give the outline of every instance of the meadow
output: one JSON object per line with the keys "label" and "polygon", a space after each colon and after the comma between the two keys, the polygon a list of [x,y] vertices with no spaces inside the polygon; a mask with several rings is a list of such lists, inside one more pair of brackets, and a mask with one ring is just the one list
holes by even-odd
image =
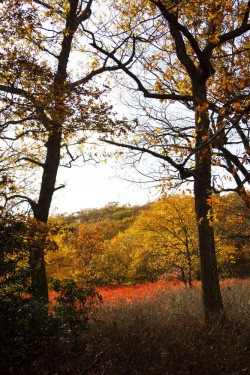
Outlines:
{"label": "meadow", "polygon": [[[173,375],[177,374],[228,375],[238,375],[248,374],[250,370],[249,357],[250,309],[250,296],[249,292],[250,280],[241,280],[232,279],[221,282],[223,298],[229,322],[223,326],[218,325],[209,327],[204,324],[202,309],[200,283],[195,283],[193,287],[184,287],[181,283],[160,281],[155,283],[132,286],[112,287],[103,287],[98,289],[104,300],[97,304],[92,311],[90,318],[88,331],[78,334],[84,336],[84,347],[71,348],[71,354],[64,352],[56,353],[52,361],[52,352],[48,353],[47,361],[44,356],[33,365],[33,373],[48,374],[124,375]],[[59,355],[58,362],[55,358]]]}

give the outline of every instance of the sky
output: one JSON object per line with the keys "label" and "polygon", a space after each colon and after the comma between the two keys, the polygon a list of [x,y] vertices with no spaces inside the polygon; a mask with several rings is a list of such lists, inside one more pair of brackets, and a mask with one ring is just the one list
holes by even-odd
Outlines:
{"label": "sky", "polygon": [[[64,184],[65,188],[59,190],[54,193],[50,214],[54,215],[64,213],[66,214],[75,213],[83,209],[92,208],[101,208],[111,202],[117,202],[121,205],[142,205],[156,200],[160,197],[160,193],[159,189],[153,188],[153,184],[141,183],[134,183],[129,181],[137,181],[141,179],[141,175],[129,166],[122,168],[122,164],[126,159],[121,160],[116,162],[114,158],[108,160],[107,164],[103,163],[95,165],[84,164],[83,166],[79,167],[66,168],[60,167],[57,180],[57,185]],[[116,103],[115,109],[122,115],[126,109],[128,115],[128,107]],[[181,109],[175,105],[173,110],[169,108],[168,111],[176,113],[176,108],[181,114]],[[148,164],[156,162],[149,157]],[[110,152],[112,152],[114,146],[111,146]]]}
{"label": "sky", "polygon": [[106,164],[102,163],[96,166],[86,165],[81,167],[61,168],[58,175],[58,183],[64,183],[66,187],[55,192],[51,209],[51,215],[63,213],[67,214],[77,212],[83,209],[90,208],[99,208],[104,206],[111,202],[117,202],[121,205],[125,204],[136,205],[142,205],[152,201],[156,200],[158,196],[156,190],[150,189],[144,184],[140,185],[125,180],[124,178],[129,172],[120,170],[119,164],[109,162]]}

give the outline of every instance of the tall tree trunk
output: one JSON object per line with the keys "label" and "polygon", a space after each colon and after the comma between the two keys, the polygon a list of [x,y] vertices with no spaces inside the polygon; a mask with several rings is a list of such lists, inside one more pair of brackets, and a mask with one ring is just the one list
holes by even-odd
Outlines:
{"label": "tall tree trunk", "polygon": [[182,266],[180,269],[181,273],[181,277],[184,284],[186,287],[187,282],[184,268]]}
{"label": "tall tree trunk", "polygon": [[[60,159],[61,131],[59,130],[55,131],[49,135],[47,143],[47,152],[46,159],[44,164],[42,180],[40,190],[39,200],[34,211],[34,216],[37,221],[41,223],[47,223],[51,204],[55,187],[57,172],[59,167]],[[39,232],[39,238],[35,247],[31,252],[30,260],[32,289],[32,294],[34,299],[42,300],[48,301],[48,285],[45,267],[44,250],[45,250],[44,245],[46,241],[47,233],[46,229],[41,225]]]}
{"label": "tall tree trunk", "polygon": [[[58,63],[57,72],[54,79],[53,103],[54,107],[54,112],[51,116],[52,120],[45,124],[49,132],[48,140],[46,144],[47,150],[46,159],[43,168],[43,173],[38,202],[33,210],[35,219],[42,223],[47,223],[50,208],[55,188],[57,174],[60,163],[60,153],[62,134],[62,125],[65,121],[66,113],[64,106],[64,87],[67,77],[67,67],[74,34],[77,26],[76,22],[77,16],[77,11],[79,0],[69,1],[70,6],[69,11],[66,17],[66,26],[65,30],[69,31],[63,35],[60,53],[58,57]],[[45,267],[44,248],[47,233],[44,231],[37,247],[31,254],[30,264],[32,265],[31,269],[32,285],[32,293],[34,298],[48,300],[48,285]]]}
{"label": "tall tree trunk", "polygon": [[[44,247],[42,244],[38,244],[35,249],[31,249],[29,263],[31,271],[31,291],[33,300],[39,302],[43,301],[44,303],[48,303],[49,299],[48,292],[48,287],[46,271],[45,266],[44,251]],[[43,234],[42,239],[46,241],[46,238]]]}
{"label": "tall tree trunk", "polygon": [[190,253],[188,253],[188,283],[191,288],[192,285],[192,263]]}
{"label": "tall tree trunk", "polygon": [[195,157],[195,176],[194,185],[195,207],[197,223],[200,261],[202,285],[202,294],[205,319],[208,323],[219,320],[225,315],[220,288],[215,247],[214,232],[212,217],[210,217],[212,207],[209,201],[211,197],[211,148],[210,144],[204,145],[208,138],[209,130],[209,118],[208,111],[206,107],[206,90],[205,83],[198,81],[194,88],[195,97],[196,119],[196,145],[197,151]]}
{"label": "tall tree trunk", "polygon": [[185,231],[185,245],[186,249],[187,265],[188,283],[188,284],[191,288],[192,284],[192,264],[191,255],[189,249],[189,243],[188,234],[186,230]]}
{"label": "tall tree trunk", "polygon": [[216,255],[215,250],[214,231],[213,227],[209,221],[207,216],[211,208],[207,200],[210,195],[210,179],[209,166],[203,164],[209,164],[202,162],[200,166],[199,176],[195,180],[194,186],[196,218],[197,218],[198,236],[199,249],[201,273],[202,285],[202,294],[205,317],[207,322],[220,319],[224,314],[224,309],[220,290]]}

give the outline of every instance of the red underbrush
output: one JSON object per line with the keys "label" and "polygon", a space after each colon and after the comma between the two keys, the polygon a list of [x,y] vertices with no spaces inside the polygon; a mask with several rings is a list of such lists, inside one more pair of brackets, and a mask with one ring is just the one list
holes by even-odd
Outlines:
{"label": "red underbrush", "polygon": [[[191,287],[186,285],[182,282],[177,280],[175,281],[171,281],[159,280],[159,281],[150,283],[142,284],[138,284],[131,286],[109,286],[97,287],[97,291],[102,295],[104,301],[112,304],[116,304],[122,301],[127,303],[131,303],[134,301],[144,299],[142,300],[156,298],[154,297],[162,291],[167,289],[171,290],[186,289]],[[239,286],[250,286],[250,279],[240,279],[233,278],[229,279],[221,280],[220,284],[222,288],[236,288]],[[192,287],[200,287],[202,282],[193,280]]]}
{"label": "red underbrush", "polygon": [[103,300],[113,304],[118,303],[122,301],[129,303],[131,303],[136,300],[146,299],[150,298],[154,298],[155,294],[167,288],[174,289],[183,288],[183,283],[176,281],[165,281],[161,280],[156,282],[144,284],[138,284],[131,286],[106,286],[97,288],[98,292],[103,296]]}

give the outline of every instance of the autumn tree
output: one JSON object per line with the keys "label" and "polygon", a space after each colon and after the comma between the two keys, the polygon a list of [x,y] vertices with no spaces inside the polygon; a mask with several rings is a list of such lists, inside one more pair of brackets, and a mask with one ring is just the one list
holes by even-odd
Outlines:
{"label": "autumn tree", "polygon": [[[92,8],[98,18],[98,2],[93,0],[84,1],[74,0],[62,1],[19,0],[15,1],[6,1],[0,5],[0,30],[1,38],[0,45],[1,61],[0,65],[1,137],[1,204],[6,210],[26,202],[36,221],[45,224],[48,220],[50,207],[54,193],[63,186],[56,183],[58,169],[61,164],[70,167],[80,159],[88,159],[83,144],[92,132],[124,131],[124,121],[115,122],[111,106],[99,99],[103,89],[101,82],[95,83],[92,79],[98,74],[117,69],[116,65],[98,61],[97,52],[90,46],[84,31],[85,24],[95,29],[95,20],[92,16]],[[30,257],[33,297],[48,299],[48,293],[44,257],[44,246],[46,235],[45,225],[42,225],[39,244],[30,252]]]}
{"label": "autumn tree", "polygon": [[[160,238],[162,243],[161,246],[165,251],[166,262],[174,269],[180,270],[183,281],[191,286],[193,277],[193,271],[195,267],[193,263],[197,264],[198,250],[198,245],[196,237],[194,207],[193,209],[194,202],[192,198],[187,196],[185,197],[177,196],[169,197],[167,196],[153,204],[151,212],[145,212],[141,219],[140,227],[143,231],[156,233],[158,237],[158,244]],[[154,245],[152,245],[152,249],[154,252]]]}
{"label": "autumn tree", "polygon": [[179,273],[179,276],[185,284],[192,285],[192,280],[195,274],[199,273],[199,267],[197,267],[198,255],[198,245],[196,237],[195,220],[195,216],[193,208],[194,203],[191,197],[174,196],[170,197],[167,196],[151,204],[149,210],[142,210],[135,222],[125,232],[121,233],[108,243],[107,250],[104,256],[104,264],[110,264],[106,268],[107,276],[111,277],[113,271],[113,282],[122,281],[122,274],[124,281],[136,282],[155,281],[160,277],[164,277],[165,273]]}
{"label": "autumn tree", "polygon": [[249,277],[250,253],[249,242],[250,230],[249,221],[250,219],[249,210],[239,196],[235,193],[233,194],[229,194],[225,196],[214,198],[214,219],[216,231],[216,246],[221,250],[218,255],[219,271],[227,277]]}
{"label": "autumn tree", "polygon": [[[113,60],[123,71],[128,79],[122,86],[141,93],[145,100],[139,99],[143,103],[144,119],[138,118],[137,133],[129,140],[105,139],[110,143],[128,148],[138,154],[147,154],[161,161],[161,167],[165,175],[164,181],[170,180],[177,173],[180,181],[190,181],[193,185],[201,267],[203,300],[206,321],[211,321],[225,315],[220,291],[215,250],[214,229],[212,224],[210,200],[212,193],[224,190],[236,190],[249,206],[249,202],[245,186],[249,181],[249,172],[247,164],[249,159],[249,57],[249,1],[192,1],[153,0],[149,1],[116,1],[113,21],[118,31],[111,33],[105,47],[105,38],[100,39],[98,34],[89,33],[93,46],[103,54],[103,59]],[[169,116],[171,103],[179,103],[184,110],[175,109],[175,122]],[[162,102],[162,112],[158,103],[154,105],[154,99]],[[222,173],[226,176],[226,184],[221,179]],[[130,59],[130,65],[125,64]]]}
{"label": "autumn tree", "polygon": [[77,281],[75,277],[74,267],[71,266],[74,258],[74,250],[71,244],[72,240],[75,236],[77,231],[77,226],[73,223],[69,224],[66,219],[61,214],[56,217],[50,217],[48,223],[50,229],[50,233],[49,238],[56,244],[56,248],[50,250],[46,249],[45,257],[46,265],[46,269],[47,275],[49,280],[58,279],[56,280],[61,280],[65,279]]}

